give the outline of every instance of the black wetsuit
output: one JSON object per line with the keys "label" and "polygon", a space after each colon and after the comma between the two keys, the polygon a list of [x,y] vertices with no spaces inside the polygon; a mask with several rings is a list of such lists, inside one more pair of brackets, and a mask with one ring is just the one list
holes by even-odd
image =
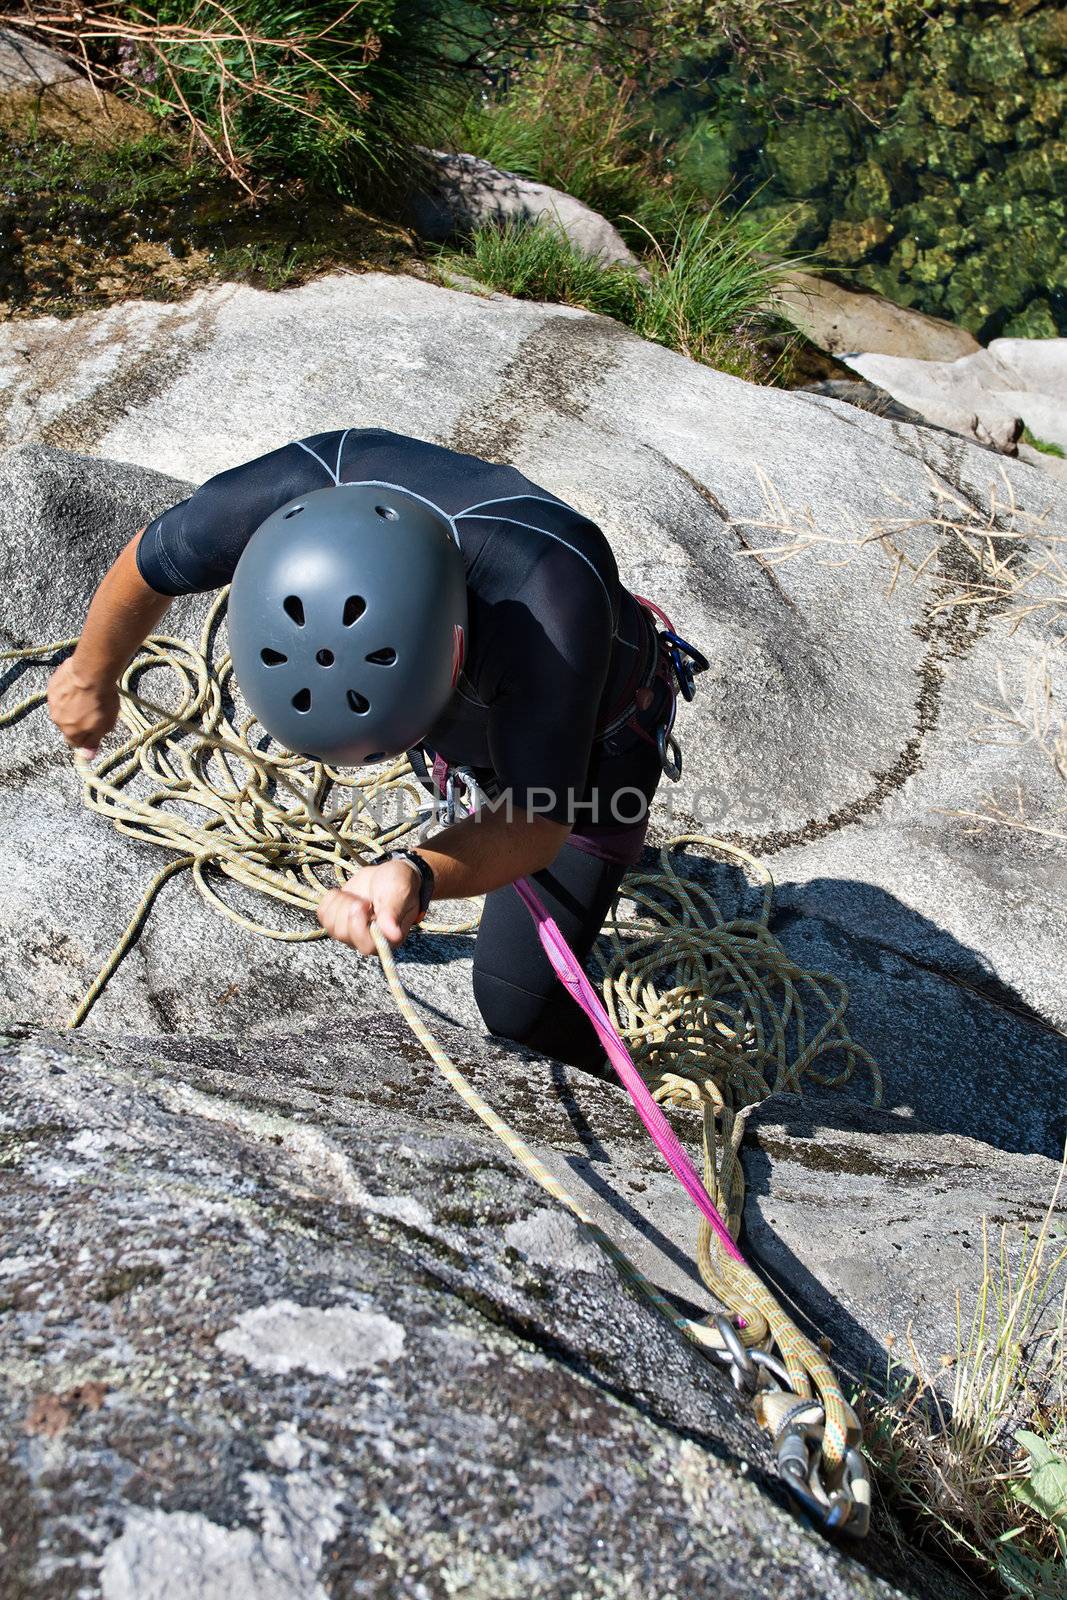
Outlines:
{"label": "black wetsuit", "polygon": [[[138,546],[138,570],[153,590],[177,596],[228,584],[247,541],[268,515],[289,500],[333,482],[373,482],[417,493],[451,520],[466,566],[470,625],[464,667],[452,700],[424,742],[449,765],[471,767],[492,795],[510,789],[513,805],[575,826],[553,865],[536,875],[541,895],[580,958],[587,956],[624,869],[641,851],[649,801],[662,771],[653,733],[666,714],[669,691],[657,667],[657,642],[646,612],[621,584],[609,544],[594,523],[508,466],[496,465],[382,429],[348,429],[310,436],[218,475],[149,524]],[[487,896],[473,965],[476,1001],[490,1030],[569,1060],[598,1057],[594,1036],[552,974],[528,915],[511,887]],[[649,703],[635,714],[635,695]]]}

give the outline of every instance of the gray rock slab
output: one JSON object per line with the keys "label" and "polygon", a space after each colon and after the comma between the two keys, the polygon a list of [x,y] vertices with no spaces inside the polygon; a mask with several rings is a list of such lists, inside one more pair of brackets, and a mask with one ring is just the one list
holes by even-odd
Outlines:
{"label": "gray rock slab", "polygon": [[[337,1596],[572,1597],[665,1597],[701,1591],[743,1600],[956,1595],[955,1581],[877,1533],[860,1560],[806,1532],[781,1502],[758,1430],[738,1410],[727,1382],[626,1291],[605,1261],[592,1262],[577,1237],[547,1266],[527,1246],[543,1234],[544,1198],[481,1141],[422,1129],[318,1128],[295,1102],[284,1112],[260,1104],[251,1079],[232,1078],[221,1096],[152,1061],[131,1064],[82,1040],[71,1050],[44,1039],[11,1042],[3,1051],[5,1180],[0,1199],[7,1252],[0,1292],[3,1523],[9,1534],[6,1579],[24,1596],[159,1600],[178,1592],[311,1600]],[[424,1210],[403,1214],[391,1202],[417,1192]]]}
{"label": "gray rock slab", "polygon": [[[743,1236],[750,1259],[812,1335],[830,1335],[836,1369],[879,1386],[917,1368],[925,1381],[950,1390],[952,1369],[966,1345],[988,1260],[996,1283],[1003,1235],[1005,1264],[1015,1276],[1057,1195],[1058,1163],[1043,1157],[993,1154],[983,1142],[924,1129],[911,1118],[872,1109],[842,1096],[779,1096],[753,1112],[747,1124],[743,1157],[747,1186]],[[1064,1271],[1051,1275],[1043,1308],[1054,1308],[1065,1286]],[[1067,1196],[1056,1203],[1055,1223],[1062,1228]],[[1058,1253],[1055,1239],[1044,1256],[1049,1270]]]}
{"label": "gray rock slab", "polygon": [[607,219],[580,200],[549,185],[494,167],[491,163],[469,154],[424,150],[427,169],[425,187],[408,202],[409,219],[416,232],[432,241],[443,242],[491,224],[526,223],[548,223],[557,226],[578,250],[605,263],[636,265],[636,258],[617,230]]}
{"label": "gray rock slab", "polygon": [[862,351],[927,360],[954,360],[981,348],[971,333],[944,320],[898,305],[878,294],[852,290],[819,275],[798,270],[788,274],[774,301],[785,316],[813,343],[831,355],[842,357]]}
{"label": "gray rock slab", "polygon": [[1017,444],[1023,423],[1038,439],[1067,449],[1067,339],[1034,340],[998,339],[985,349],[951,360],[868,353],[850,355],[846,363],[864,378],[891,393],[896,400],[920,412],[926,419],[1005,450]]}
{"label": "gray rock slab", "polygon": [[[1050,1158],[990,1152],[984,1142],[931,1129],[913,1116],[865,1106],[859,1082],[843,1093],[814,1089],[804,1099],[782,1094],[749,1116],[742,1156],[748,1190],[742,1237],[744,1249],[815,1337],[829,1336],[842,1371],[880,1386],[891,1358],[939,1376],[941,1357],[955,1349],[956,1295],[967,1317],[978,1300],[983,1271],[983,1218],[995,1242],[1005,1223],[1012,1262],[1053,1201],[1059,1167]],[[295,1117],[303,1126],[307,1160],[326,1172],[336,1142],[461,1137],[500,1155],[503,1149],[462,1104],[395,1015],[386,1009],[361,1013],[350,1027],[250,1039],[79,1035],[64,1044],[80,1057],[179,1080],[202,1095],[256,1107],[265,1117]],[[435,1031],[476,1088],[524,1139],[637,1266],[693,1317],[714,1308],[695,1266],[697,1213],[657,1156],[620,1086],[446,1025]],[[543,1197],[539,1206],[505,1228],[503,1245],[537,1267],[563,1263],[579,1272],[597,1271],[598,1253],[564,1213]],[[421,1184],[373,1199],[382,1215],[413,1226],[428,1225],[432,1202]],[[676,1108],[671,1121],[695,1160],[699,1162],[700,1118]]]}
{"label": "gray rock slab", "polygon": [[[898,518],[915,519],[909,549],[923,559],[935,542],[926,520],[945,513],[985,519],[994,496],[1054,529],[1067,524],[1064,490],[1023,464],[823,397],[753,387],[644,342],[607,320],[555,307],[467,296],[405,278],[331,277],[279,296],[230,286],[173,306],[120,306],[67,323],[28,321],[0,330],[8,436],[134,464],[91,467],[23,445],[4,458],[0,555],[10,596],[36,571],[33,607],[11,610],[10,642],[77,628],[82,602],[136,516],[130,499],[157,506],[135,468],[193,482],[303,433],[342,424],[384,424],[515,464],[597,520],[613,543],[625,582],[660,601],[713,660],[696,701],[679,718],[687,765],[680,785],[663,787],[653,820],[657,837],[695,830],[738,841],[771,866],[785,908],[842,931],[831,955],[851,991],[858,1038],[881,1060],[889,1106],[1004,1147],[1059,1155],[1063,1113],[1067,872],[1056,840],[1001,828],[971,835],[953,814],[1020,783],[1035,822],[1058,815],[1063,791],[1036,749],[982,743],[983,706],[995,701],[998,666],[1020,683],[1042,641],[1038,622],[942,606],[961,576],[946,563],[889,593],[889,562],[876,544],[842,567],[809,556],[775,564],[752,553],[786,546],[807,529],[845,540]],[[36,712],[0,740],[0,756],[13,764],[3,798],[9,848],[16,852],[7,1005],[34,1021],[58,1023],[128,917],[151,865],[149,852],[81,814],[44,714]],[[173,883],[132,958],[101,1003],[100,1025],[198,1029],[204,1016],[224,1032],[259,1027],[268,996],[310,1022],[380,980],[325,946],[267,946],[223,923]],[[477,1026],[457,941],[412,944],[406,974],[451,1020]],[[64,576],[69,506],[97,524],[97,553],[76,545],[74,576]],[[1006,1092],[981,1128],[972,1088],[989,1074]],[[740,892],[738,873],[722,872],[724,893]],[[94,472],[128,485],[104,492]],[[54,582],[58,606],[37,616]],[[921,968],[925,1003],[912,1003]]]}
{"label": "gray rock slab", "polygon": [[[1055,817],[1063,793],[1034,748],[999,748],[974,737],[998,673],[1022,675],[1042,641],[1038,623],[939,607],[960,575],[950,562],[893,592],[877,545],[844,566],[756,556],[813,528],[841,540],[907,515],[917,559],[933,549],[932,519],[951,503],[984,517],[994,494],[1056,528],[1067,522],[1064,492],[1024,464],[822,397],[760,389],[691,363],[594,316],[372,275],[326,279],[280,296],[229,286],[174,306],[125,306],[62,324],[47,318],[0,329],[8,452],[0,460],[0,631],[12,647],[76,632],[97,579],[135,528],[207,475],[318,427],[384,424],[517,465],[603,525],[630,586],[659,600],[713,660],[696,701],[680,715],[687,769],[656,806],[655,836],[697,830],[741,843],[775,873],[778,932],[795,959],[849,984],[851,1030],[881,1061],[889,1121],[848,1123],[855,1110],[797,1114],[793,1165],[751,1142],[749,1225],[762,1257],[826,1327],[851,1366],[877,1369],[889,1335],[910,1315],[925,1358],[944,1351],[938,1269],[969,1293],[973,1255],[932,1235],[930,1197],[908,1177],[914,1165],[960,1172],[959,1236],[973,1239],[988,1199],[1030,1217],[1048,1173],[997,1151],[1060,1155],[1066,1072],[1063,853],[1052,840],[1004,829],[969,835],[951,813],[1018,781],[1037,817]],[[566,1448],[567,1468],[535,1488],[606,1508],[573,1521],[565,1547],[507,1513],[509,1428],[481,1399],[458,1421],[420,1367],[424,1411],[397,1379],[460,1302],[461,1344],[524,1425],[511,1450],[540,1463],[528,1443],[585,1414],[587,1368],[634,1425],[680,1432],[719,1462],[754,1461],[752,1517],[779,1516],[757,1437],[708,1389],[693,1433],[689,1370],[655,1362],[615,1303],[567,1220],[513,1174],[406,1034],[375,965],[327,943],[270,944],[221,919],[181,877],[167,884],[143,934],[77,1037],[31,1047],[11,1076],[34,1164],[9,1252],[36,1285],[17,1333],[14,1494],[34,1507],[34,1584],[69,1568],[109,1597],[146,1593],[171,1568],[191,1591],[208,1565],[253,1594],[269,1566],[295,1593],[419,1593],[433,1516],[406,1478],[409,1453],[432,1466],[425,1487],[459,1530],[461,1573],[472,1594],[563,1593],[556,1575],[589,1564],[591,1594],[655,1593],[656,1578],[610,1519],[659,1447],[590,1411],[605,1449]],[[6,1016],[59,1027],[123,929],[160,857],[81,808],[75,773],[41,709],[0,732],[0,1003]],[[456,1058],[651,1275],[686,1306],[705,1306],[691,1263],[693,1223],[614,1088],[486,1042],[470,993],[470,940],[418,933],[403,950],[403,977]],[[699,1578],[725,1594],[864,1592],[860,1569],[791,1568],[789,1534],[731,1511],[734,1466],[701,1477],[699,1538],[676,1520],[652,1547],[677,1590]],[[504,1384],[482,1348],[482,1314],[548,1362],[528,1383],[561,1396],[542,1413]],[[867,1166],[838,1185],[858,1223],[847,1243],[827,1244],[811,1169],[819,1140]],[[33,1401],[93,1381],[122,1392],[102,1405],[56,1401],[77,1415],[55,1436],[20,1431]],[[431,1461],[466,1436],[481,1464],[478,1536],[468,1535],[462,1493]],[[706,1552],[707,1531],[731,1514],[771,1543],[768,1566]],[[693,858],[728,911],[751,907],[757,891],[738,869]],[[917,1260],[914,1279],[882,1268],[892,1217]],[[916,1568],[903,1576],[882,1553],[877,1570],[908,1594],[952,1593]],[[3,707],[46,683],[42,667],[10,667]],[[207,606],[203,597],[176,605],[166,627],[196,636]],[[352,1389],[386,1406],[353,1444]],[[293,1363],[293,1318],[310,1334],[318,1372]],[[388,1358],[352,1371],[356,1327]],[[412,1250],[415,1278],[375,1252]],[[98,1272],[112,1299],[86,1294],[80,1272]],[[496,1232],[478,1255],[469,1220]]]}

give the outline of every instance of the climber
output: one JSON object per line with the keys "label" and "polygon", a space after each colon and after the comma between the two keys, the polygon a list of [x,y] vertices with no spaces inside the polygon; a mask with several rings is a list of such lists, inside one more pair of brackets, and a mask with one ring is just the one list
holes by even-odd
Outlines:
{"label": "climber", "polygon": [[672,632],[657,632],[650,607],[622,587],[608,541],[593,523],[516,471],[383,429],[348,429],[309,436],[218,475],[135,534],[98,587],[77,648],[48,684],[50,715],[68,742],[90,757],[118,719],[120,674],[175,597],[231,584],[228,621],[236,680],[262,726],[283,745],[339,767],[409,750],[415,769],[443,795],[450,775],[467,768],[489,798],[479,814],[450,821],[428,841],[358,870],[319,904],[318,919],[330,937],[371,954],[370,922],[398,945],[435,900],[487,895],[474,956],[474,996],[490,1033],[591,1068],[603,1058],[598,1041],[553,974],[513,884],[528,875],[579,959],[587,957],[623,874],[643,849],[651,798],[664,771],[677,776],[680,757],[671,731],[677,688],[690,698],[693,672],[707,663]]}

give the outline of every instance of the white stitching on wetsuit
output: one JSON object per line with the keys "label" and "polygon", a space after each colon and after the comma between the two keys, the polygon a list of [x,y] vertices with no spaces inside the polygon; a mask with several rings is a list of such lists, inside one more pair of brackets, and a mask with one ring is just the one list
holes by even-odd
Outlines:
{"label": "white stitching on wetsuit", "polygon": [[[529,494],[523,494],[492,499],[477,503],[456,514],[457,520],[477,513],[481,513],[484,507],[525,500],[548,504],[571,512],[575,510],[560,499],[548,496]],[[624,647],[637,652],[641,646],[623,638],[616,629],[612,636],[614,640]],[[501,517],[490,518],[486,516],[486,520],[515,521],[513,518]],[[551,537],[560,537],[544,529],[535,529]],[[530,524],[516,523],[516,525],[532,528]],[[580,551],[575,550],[575,553],[581,555]],[[567,547],[573,549],[573,545]]]}
{"label": "white stitching on wetsuit", "polygon": [[302,440],[295,441],[296,445],[314,458],[323,468],[329,475],[335,484],[339,484],[339,479],[324,460]]}
{"label": "white stitching on wetsuit", "polygon": [[346,429],[342,434],[338,447],[337,458],[335,472],[335,481],[338,486],[340,485],[341,459],[344,443],[352,429]]}
{"label": "white stitching on wetsuit", "polygon": [[[477,519],[504,522],[539,533],[558,542],[577,556],[587,565],[594,574],[603,591],[609,607],[609,615],[612,611],[611,597],[602,577],[591,560],[582,552],[559,535],[548,530],[520,521],[516,518],[487,515],[482,517],[480,513],[476,513]],[[471,514],[469,513],[458,513],[456,521]]]}
{"label": "white stitching on wetsuit", "polygon": [[337,485],[342,488],[348,486],[363,487],[370,486],[396,490],[417,500],[429,507],[447,521],[457,548],[460,544],[458,531],[455,525],[456,520],[453,516],[427,497],[405,486],[383,480],[344,480]]}
{"label": "white stitching on wetsuit", "polygon": [[526,500],[531,500],[552,505],[568,511],[574,510],[560,500],[549,496],[532,494],[523,494],[496,498],[479,502],[465,508],[456,516],[464,516],[481,509],[487,506]]}

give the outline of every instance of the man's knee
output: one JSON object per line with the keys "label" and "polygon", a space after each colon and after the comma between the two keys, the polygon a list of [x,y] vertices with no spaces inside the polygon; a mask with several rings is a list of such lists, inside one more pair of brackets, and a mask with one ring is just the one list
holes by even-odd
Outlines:
{"label": "man's knee", "polygon": [[475,967],[473,975],[473,991],[476,1004],[487,1029],[493,1036],[523,1043],[533,1034],[549,1002],[544,995],[534,994],[510,982]]}

